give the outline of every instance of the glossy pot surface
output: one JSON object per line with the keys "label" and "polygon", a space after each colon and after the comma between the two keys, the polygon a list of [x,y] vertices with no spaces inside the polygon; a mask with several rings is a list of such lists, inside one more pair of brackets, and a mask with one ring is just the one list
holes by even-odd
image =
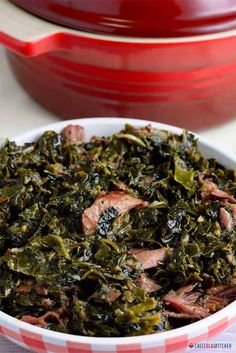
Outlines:
{"label": "glossy pot surface", "polygon": [[35,57],[26,57],[10,52],[8,56],[14,73],[19,81],[32,97],[47,108],[63,118],[73,118],[87,116],[114,116],[137,117],[168,123],[193,129],[198,129],[219,123],[234,116],[236,109],[236,51],[232,51],[232,47],[236,48],[236,37],[211,42],[163,44],[141,44],[115,43],[73,36],[66,40],[68,48],[64,50],[46,53]]}
{"label": "glossy pot surface", "polygon": [[80,31],[72,30],[46,22],[18,8],[5,0],[0,1],[0,42],[9,49],[8,56],[12,69],[20,83],[35,100],[62,118],[71,118],[99,116],[116,116],[133,117],[168,123],[195,130],[224,122],[234,117],[236,112],[236,30],[214,35],[167,39],[139,39],[90,34]]}
{"label": "glossy pot surface", "polygon": [[206,1],[198,0],[85,0],[45,0],[41,1],[29,0],[11,0],[16,4],[26,10],[36,15],[53,22],[73,28],[96,33],[103,33],[127,36],[150,37],[167,37],[192,35],[217,32],[226,30],[236,28],[236,2],[233,0],[210,0]]}

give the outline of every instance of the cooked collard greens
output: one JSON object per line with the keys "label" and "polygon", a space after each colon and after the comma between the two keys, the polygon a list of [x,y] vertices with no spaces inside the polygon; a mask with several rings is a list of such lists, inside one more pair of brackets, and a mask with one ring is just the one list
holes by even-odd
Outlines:
{"label": "cooked collard greens", "polygon": [[150,125],[140,129],[126,124],[123,130],[109,137],[92,137],[90,141],[85,141],[83,127],[69,125],[59,134],[53,131],[47,131],[35,142],[19,146],[14,142],[7,141],[0,151],[0,309],[7,314],[31,324],[52,330],[74,334],[92,336],[130,336],[156,333],[178,327],[206,317],[224,307],[236,298],[236,230],[235,226],[236,210],[236,173],[223,167],[213,159],[205,159],[199,151],[194,136],[185,131],[179,136],[166,131],[156,130]]}

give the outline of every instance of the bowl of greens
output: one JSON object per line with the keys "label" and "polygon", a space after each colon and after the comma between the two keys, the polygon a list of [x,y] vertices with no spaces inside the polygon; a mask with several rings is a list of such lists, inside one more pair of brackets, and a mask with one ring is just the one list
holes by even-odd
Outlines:
{"label": "bowl of greens", "polygon": [[116,118],[91,118],[61,122],[36,129],[6,140],[1,148],[0,153],[0,332],[15,343],[36,352],[86,353],[93,352],[171,352],[212,337],[236,320],[236,262],[235,258],[236,178],[236,158],[220,150],[210,142],[192,133],[172,126],[140,120]]}

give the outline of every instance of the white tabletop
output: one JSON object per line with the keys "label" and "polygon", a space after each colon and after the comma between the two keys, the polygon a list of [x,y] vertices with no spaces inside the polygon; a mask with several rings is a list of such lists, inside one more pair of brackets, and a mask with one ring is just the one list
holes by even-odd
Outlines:
{"label": "white tabletop", "polygon": [[31,99],[18,83],[15,79],[9,67],[4,49],[0,45],[0,123],[1,121],[0,137],[9,137],[33,128],[50,123],[55,122],[59,119],[58,118],[43,108]]}

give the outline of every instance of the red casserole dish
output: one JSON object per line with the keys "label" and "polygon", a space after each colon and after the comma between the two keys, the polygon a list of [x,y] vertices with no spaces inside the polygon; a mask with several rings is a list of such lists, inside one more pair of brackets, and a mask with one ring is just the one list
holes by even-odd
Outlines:
{"label": "red casserole dish", "polygon": [[0,42],[8,48],[8,56],[12,70],[20,83],[33,98],[48,109],[61,117],[72,118],[98,116],[119,116],[143,118],[172,124],[192,129],[198,129],[223,122],[236,116],[236,31],[232,30],[214,34],[188,37],[163,39],[124,37],[92,34],[55,25],[25,12],[6,0],[0,0]]}

